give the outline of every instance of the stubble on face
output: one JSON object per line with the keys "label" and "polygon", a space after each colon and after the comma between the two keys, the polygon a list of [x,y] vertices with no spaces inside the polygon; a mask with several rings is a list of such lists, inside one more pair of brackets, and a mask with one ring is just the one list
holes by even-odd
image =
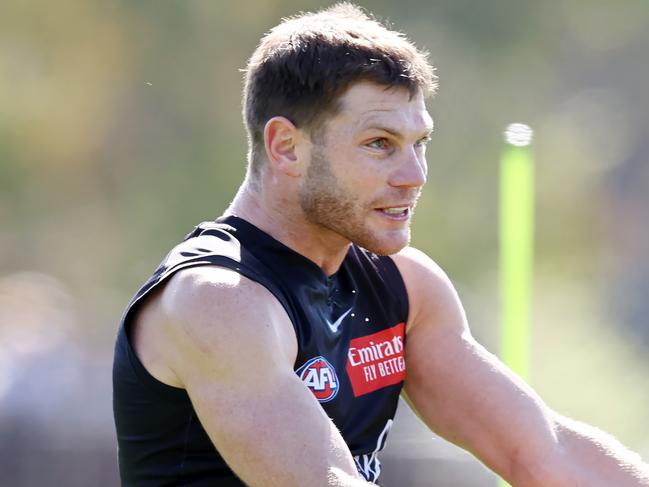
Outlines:
{"label": "stubble on face", "polygon": [[333,174],[330,162],[326,157],[323,143],[314,144],[310,163],[307,172],[299,190],[299,200],[301,208],[307,220],[313,224],[325,228],[338,234],[359,246],[379,255],[388,255],[398,252],[410,242],[410,229],[408,224],[406,230],[406,238],[393,239],[380,234],[369,227],[367,220],[373,210],[372,202],[361,202],[354,194],[353,189],[348,188]]}

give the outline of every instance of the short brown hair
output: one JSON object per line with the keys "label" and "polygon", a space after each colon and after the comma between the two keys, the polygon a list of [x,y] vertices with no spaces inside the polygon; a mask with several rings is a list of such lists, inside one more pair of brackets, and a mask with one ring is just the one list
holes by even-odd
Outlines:
{"label": "short brown hair", "polygon": [[416,48],[403,34],[389,29],[356,6],[348,3],[341,3],[315,13],[304,13],[284,20],[265,35],[249,60],[245,74],[243,113],[249,140],[249,163],[253,174],[258,174],[264,145],[263,134],[265,123],[274,116],[284,116],[298,127],[313,133],[327,117],[336,113],[340,96],[356,81],[372,81],[388,87],[397,86],[405,87],[413,96],[419,89],[427,96],[433,93],[437,85],[433,67],[427,62],[427,53]]}

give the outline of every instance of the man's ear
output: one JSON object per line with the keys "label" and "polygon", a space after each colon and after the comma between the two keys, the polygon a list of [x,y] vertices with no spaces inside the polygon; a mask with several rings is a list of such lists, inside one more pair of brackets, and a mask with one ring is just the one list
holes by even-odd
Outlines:
{"label": "man's ear", "polygon": [[289,176],[296,177],[301,176],[304,163],[298,155],[297,145],[304,141],[303,133],[286,117],[275,116],[268,120],[264,129],[264,141],[266,154],[269,165],[275,170],[277,170]]}

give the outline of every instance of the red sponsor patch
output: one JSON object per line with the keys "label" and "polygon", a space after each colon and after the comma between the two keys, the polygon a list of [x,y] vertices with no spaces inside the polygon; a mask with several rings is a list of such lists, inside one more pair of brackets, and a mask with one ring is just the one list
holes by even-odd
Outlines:
{"label": "red sponsor patch", "polygon": [[397,384],[405,380],[406,374],[404,348],[405,322],[373,334],[351,340],[346,368],[353,390],[355,398],[387,386]]}

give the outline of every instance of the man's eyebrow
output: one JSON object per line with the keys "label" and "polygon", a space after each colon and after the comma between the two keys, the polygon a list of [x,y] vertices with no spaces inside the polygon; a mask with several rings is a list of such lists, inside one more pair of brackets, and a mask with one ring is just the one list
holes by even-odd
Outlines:
{"label": "man's eyebrow", "polygon": [[[394,136],[399,138],[403,137],[403,133],[399,129],[389,125],[381,123],[371,122],[370,123],[361,125],[361,130],[380,130],[388,133]],[[421,131],[422,137],[430,136],[433,132],[435,126],[431,123],[432,124],[426,124],[425,128]]]}

